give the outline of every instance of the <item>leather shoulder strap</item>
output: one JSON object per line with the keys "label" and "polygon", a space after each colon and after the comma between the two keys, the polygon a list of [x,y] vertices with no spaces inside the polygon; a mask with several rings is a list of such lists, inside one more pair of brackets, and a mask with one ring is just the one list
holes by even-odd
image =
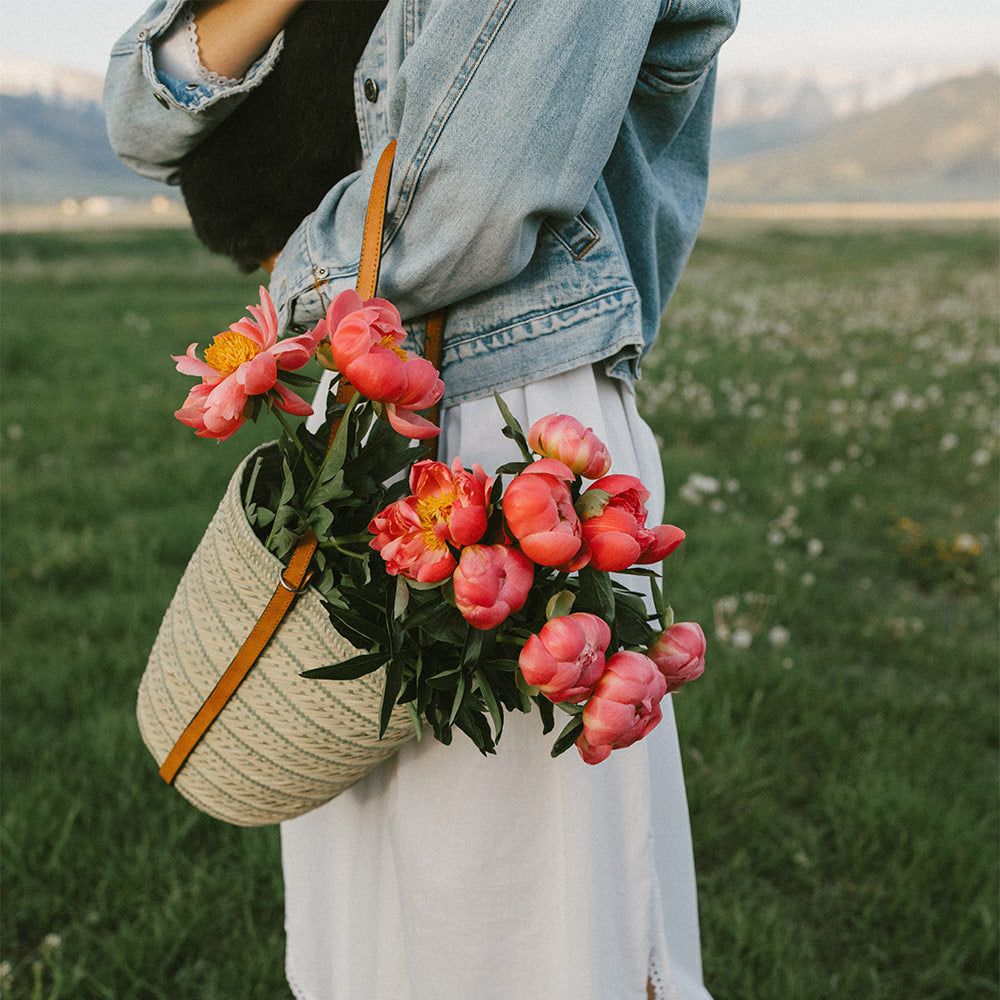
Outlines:
{"label": "leather shoulder strap", "polygon": [[[300,539],[266,607],[245,641],[201,707],[183,731],[158,771],[166,783],[172,783],[184,763],[255,664],[308,579],[308,568],[317,545],[316,537],[310,529]],[[366,215],[357,289],[363,300],[374,296],[380,262],[385,204],[396,143],[393,139],[382,153],[378,163]]]}

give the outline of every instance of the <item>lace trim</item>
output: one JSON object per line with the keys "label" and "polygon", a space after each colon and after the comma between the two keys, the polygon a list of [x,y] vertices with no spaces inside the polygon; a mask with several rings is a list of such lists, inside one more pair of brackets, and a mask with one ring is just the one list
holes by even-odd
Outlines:
{"label": "lace trim", "polygon": [[654,1000],[679,1000],[679,995],[669,969],[669,964],[665,957],[658,958],[654,950],[650,955],[648,974],[649,983],[652,987]]}
{"label": "lace trim", "polygon": [[188,8],[185,14],[185,37],[190,55],[200,83],[213,86],[228,87],[235,86],[243,81],[240,79],[228,78],[206,68],[202,64],[198,42],[197,27],[193,10]]}

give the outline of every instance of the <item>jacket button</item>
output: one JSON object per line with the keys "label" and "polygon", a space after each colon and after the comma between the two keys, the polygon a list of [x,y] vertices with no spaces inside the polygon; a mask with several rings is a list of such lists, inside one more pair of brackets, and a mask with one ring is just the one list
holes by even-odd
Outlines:
{"label": "jacket button", "polygon": [[364,83],[364,91],[366,99],[371,103],[375,103],[378,99],[379,89],[377,83],[371,78],[367,78]]}

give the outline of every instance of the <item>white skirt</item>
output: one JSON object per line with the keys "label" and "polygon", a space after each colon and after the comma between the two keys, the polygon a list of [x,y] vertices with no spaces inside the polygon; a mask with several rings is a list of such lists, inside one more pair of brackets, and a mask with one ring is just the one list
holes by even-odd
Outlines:
{"label": "white skirt", "polygon": [[[484,758],[461,731],[447,748],[427,734],[329,804],[281,825],[285,894],[288,981],[297,1000],[644,1000],[649,978],[658,1000],[710,1000],[702,981],[693,861],[685,791],[670,697],[663,702],[663,721],[646,739],[593,767],[582,763],[574,747],[554,761],[548,753],[558,729],[543,737],[537,713],[507,715],[497,755]],[[650,490],[651,524],[663,508],[662,470],[653,434],[637,414],[632,389],[588,366],[504,393],[504,400],[524,427],[552,411],[575,415],[609,446],[613,472],[638,475]],[[493,399],[467,402],[444,411],[441,460],[481,463],[488,473],[519,456],[515,445],[500,434],[503,422]]]}

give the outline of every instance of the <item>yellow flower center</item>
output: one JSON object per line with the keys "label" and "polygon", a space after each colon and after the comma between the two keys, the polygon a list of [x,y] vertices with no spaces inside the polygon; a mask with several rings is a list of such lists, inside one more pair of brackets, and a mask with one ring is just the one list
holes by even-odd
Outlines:
{"label": "yellow flower center", "polygon": [[419,499],[416,504],[416,510],[423,528],[422,535],[428,548],[444,548],[446,543],[437,536],[434,529],[439,524],[447,521],[450,516],[455,497],[454,493],[427,496]]}
{"label": "yellow flower center", "polygon": [[408,356],[406,350],[396,345],[391,335],[387,334],[382,336],[378,345],[391,351],[399,357],[402,361],[406,361]]}
{"label": "yellow flower center", "polygon": [[205,349],[205,362],[223,375],[228,375],[237,369],[242,364],[253,359],[261,350],[260,346],[248,337],[231,330],[227,330],[217,335],[210,346]]}

